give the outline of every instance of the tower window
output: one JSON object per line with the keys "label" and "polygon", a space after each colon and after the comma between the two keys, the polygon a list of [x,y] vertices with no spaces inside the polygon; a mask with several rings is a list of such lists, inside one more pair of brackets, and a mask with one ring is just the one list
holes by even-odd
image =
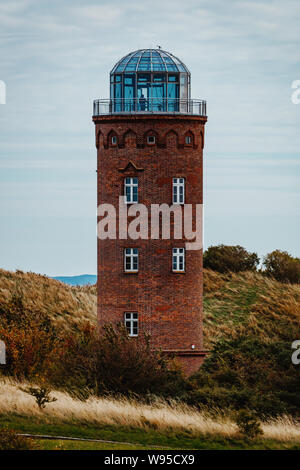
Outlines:
{"label": "tower window", "polygon": [[191,145],[192,143],[192,137],[190,136],[186,136],[185,138],[185,142],[187,145]]}
{"label": "tower window", "polygon": [[124,316],[125,326],[130,337],[131,336],[138,336],[138,313],[126,312]]}
{"label": "tower window", "polygon": [[125,248],[124,253],[124,266],[125,272],[138,272],[138,249],[136,248]]}
{"label": "tower window", "polygon": [[149,135],[151,136],[147,136],[147,143],[150,144],[155,144],[156,140],[155,136]]}
{"label": "tower window", "polygon": [[116,136],[112,136],[111,139],[111,141],[112,145],[116,145],[117,143],[117,137]]}
{"label": "tower window", "polygon": [[183,178],[173,178],[173,204],[184,204],[185,202],[185,179]]}
{"label": "tower window", "polygon": [[173,272],[184,272],[185,270],[185,249],[183,248],[173,248],[173,257],[172,266]]}
{"label": "tower window", "polygon": [[125,202],[129,204],[138,202],[138,178],[125,178],[124,182]]}

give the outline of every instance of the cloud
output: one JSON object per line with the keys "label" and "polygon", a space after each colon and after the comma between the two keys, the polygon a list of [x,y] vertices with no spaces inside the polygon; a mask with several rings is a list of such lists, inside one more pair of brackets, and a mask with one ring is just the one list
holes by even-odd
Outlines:
{"label": "cloud", "polygon": [[86,4],[80,7],[75,7],[72,11],[73,15],[78,17],[82,22],[82,19],[86,19],[90,22],[106,27],[111,27],[115,22],[121,18],[124,10],[125,9],[115,6],[110,2],[110,3],[106,5],[102,5]]}
{"label": "cloud", "polygon": [[[0,107],[0,169],[8,180],[3,181],[1,209],[3,214],[11,208],[14,216],[40,214],[40,200],[52,215],[76,214],[72,207],[80,207],[80,215],[94,211],[96,157],[92,119],[92,99],[109,97],[109,73],[115,62],[132,50],[159,45],[181,58],[192,72],[192,97],[208,100],[208,118],[204,158],[206,170],[205,179],[208,214],[217,222],[221,216],[220,201],[224,199],[232,214],[267,214],[273,210],[278,214],[287,213],[292,220],[293,207],[299,206],[297,179],[299,175],[299,158],[300,138],[300,107],[291,103],[291,82],[299,78],[299,35],[300,3],[294,0],[225,1],[221,0],[128,0],[73,2],[26,0],[0,2],[1,76],[7,86],[7,104]],[[64,260],[64,250],[57,253],[57,263]],[[42,182],[31,185],[34,178],[40,178]],[[288,247],[289,239],[285,233],[285,242]],[[64,272],[63,264],[56,269]],[[259,227],[266,234],[268,229]]]}

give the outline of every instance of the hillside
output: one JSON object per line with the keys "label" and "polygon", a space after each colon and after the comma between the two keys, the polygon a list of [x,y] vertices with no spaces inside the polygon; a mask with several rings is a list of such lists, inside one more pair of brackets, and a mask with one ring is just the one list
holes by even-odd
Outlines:
{"label": "hillside", "polygon": [[293,340],[298,338],[300,333],[300,285],[284,284],[254,272],[221,274],[208,270],[204,270],[204,330],[205,344],[209,348],[220,339],[229,339],[234,335],[253,334],[259,339],[269,342],[281,340],[289,342],[289,349]]}
{"label": "hillside", "polygon": [[[206,269],[204,275],[204,345],[210,352],[199,372],[184,386],[169,388],[171,394],[191,405],[227,409],[240,409],[244,407],[254,410],[262,416],[276,416],[288,413],[295,416],[300,414],[300,399],[298,391],[300,386],[300,367],[291,363],[291,343],[300,337],[300,285],[283,284],[254,272],[220,274]],[[96,324],[96,286],[73,287],[45,276],[17,271],[16,273],[0,270],[0,313],[11,316],[11,306],[17,306],[13,311],[17,317],[24,312],[34,318],[40,313],[47,316],[56,327],[74,331],[84,320]],[[15,328],[9,332],[4,325],[3,336],[7,333],[8,340],[15,350],[11,368],[21,376],[26,369],[28,377],[34,371],[47,370],[48,348],[49,354],[53,352],[51,334],[42,328],[36,333],[20,326],[20,335]],[[80,341],[68,344],[74,348],[68,357],[73,358],[66,370],[72,370],[78,358],[77,366],[83,382],[90,378],[84,374],[91,361],[87,358],[92,352],[83,353],[80,345],[91,344]],[[65,373],[62,373],[64,385],[67,385]],[[32,355],[32,341],[36,354]],[[76,375],[76,387],[80,383]],[[36,339],[37,334],[43,339]],[[80,338],[82,330],[78,330]],[[83,360],[87,361],[83,367]]]}
{"label": "hillside", "polygon": [[89,321],[95,324],[96,318],[96,290],[95,286],[72,287],[61,282],[42,275],[29,272],[25,273],[21,271],[11,272],[0,269],[0,305],[4,308],[10,302],[13,297],[20,299],[26,311],[31,312],[33,316],[37,313],[47,314],[47,315],[54,325],[67,329],[71,329],[83,321]]}
{"label": "hillside", "polygon": [[[291,342],[299,336],[300,328],[300,285],[293,285],[283,284],[268,278],[259,273],[250,272],[222,274],[208,270],[204,270],[204,331],[205,347],[209,348],[220,339],[230,338],[234,335],[250,330],[262,339],[269,341],[286,339]],[[45,276],[29,272],[25,273],[21,271],[11,272],[0,269],[0,304],[7,304],[13,296],[21,297],[24,307],[33,314],[38,311],[47,314],[54,324],[63,326],[68,329],[76,326],[79,322],[88,320],[93,323],[96,321],[96,286],[70,286],[59,281]]]}

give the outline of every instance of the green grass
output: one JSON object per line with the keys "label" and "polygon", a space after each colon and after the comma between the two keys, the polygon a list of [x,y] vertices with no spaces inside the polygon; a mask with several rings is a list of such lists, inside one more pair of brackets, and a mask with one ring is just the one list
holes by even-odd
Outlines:
{"label": "green grass", "polygon": [[[20,433],[43,434],[58,436],[108,440],[116,443],[107,443],[85,442],[57,440],[52,441],[48,440],[38,440],[41,449],[54,449],[61,448],[62,450],[75,449],[101,449],[105,450],[122,449],[130,449],[137,450],[146,449],[150,450],[159,447],[166,449],[182,450],[186,449],[199,450],[203,449],[218,450],[256,450],[260,449],[289,450],[300,450],[300,443],[288,443],[271,440],[262,439],[255,441],[248,441],[236,438],[225,438],[217,436],[194,435],[187,432],[177,432],[173,431],[163,432],[153,429],[147,429],[126,428],[110,426],[99,426],[76,423],[64,423],[48,419],[45,421],[31,417],[27,417],[10,414],[0,416],[0,426],[6,426]],[[118,444],[117,442],[130,443],[132,443],[132,446],[128,444]]]}
{"label": "green grass", "polygon": [[213,315],[212,321],[217,324],[221,321],[227,323],[231,320],[234,324],[238,324],[241,322],[246,322],[253,306],[257,300],[259,295],[264,293],[264,289],[259,286],[250,286],[245,282],[238,281],[230,282],[218,291],[218,296],[212,297],[211,294],[207,297],[204,296],[204,311],[207,313],[212,313]]}
{"label": "green grass", "polygon": [[117,444],[97,442],[72,441],[60,440],[51,440],[44,439],[40,440],[36,440],[38,446],[40,450],[153,450],[153,447],[149,446],[145,446],[132,444]]}

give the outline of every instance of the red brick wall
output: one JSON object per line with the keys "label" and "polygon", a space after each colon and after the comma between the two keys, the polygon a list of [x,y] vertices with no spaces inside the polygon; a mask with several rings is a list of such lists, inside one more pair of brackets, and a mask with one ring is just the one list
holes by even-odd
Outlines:
{"label": "red brick wall", "polygon": [[195,355],[183,356],[177,355],[176,357],[176,361],[182,369],[183,370],[184,374],[189,376],[193,374],[198,371],[199,367],[203,364],[205,357],[205,353],[202,354],[204,355]]}
{"label": "red brick wall", "polygon": [[[191,350],[191,345],[195,344],[195,351],[202,350],[202,251],[186,251],[186,272],[178,274],[172,273],[172,247],[185,247],[185,240],[120,240],[98,240],[98,314],[99,324],[123,322],[125,311],[139,312],[139,334],[146,332],[151,334],[152,344],[166,350]],[[125,176],[137,176],[139,180],[139,202],[149,207],[153,204],[172,203],[172,178],[177,176],[186,178],[185,203],[202,204],[203,178],[203,155],[205,118],[196,116],[150,115],[94,116],[96,131],[96,144],[98,151],[98,204],[109,203],[118,208],[118,197],[123,194],[123,184]],[[123,251],[125,247],[139,247],[139,272],[135,274],[124,273]],[[200,364],[203,358],[184,358],[179,360],[184,363],[186,369],[194,369],[193,364]],[[147,137],[149,133],[156,136],[156,145],[147,145]],[[185,145],[185,135],[192,135],[192,145]],[[113,134],[117,136],[117,145],[113,146],[110,141]],[[134,165],[122,171],[131,161]]]}

